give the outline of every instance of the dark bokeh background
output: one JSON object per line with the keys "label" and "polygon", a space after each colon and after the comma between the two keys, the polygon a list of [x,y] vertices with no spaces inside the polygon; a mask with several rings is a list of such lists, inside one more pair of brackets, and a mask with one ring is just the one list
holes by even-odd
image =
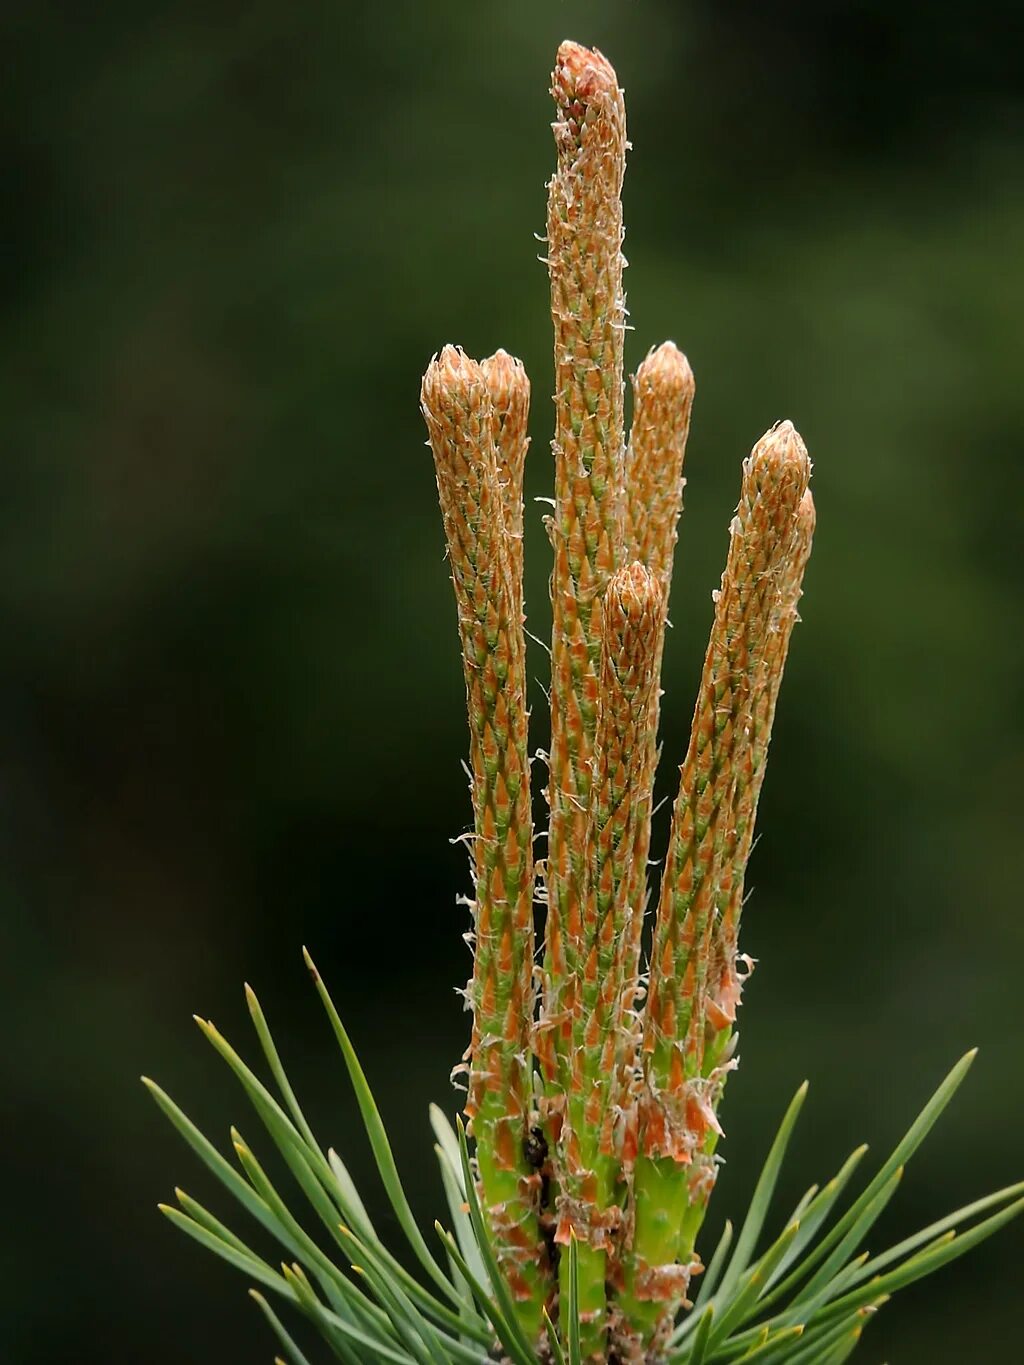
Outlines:
{"label": "dark bokeh background", "polygon": [[[229,1077],[188,1020],[195,1008],[244,1040],[243,978],[256,984],[313,1115],[373,1186],[351,1099],[298,953],[309,942],[353,1030],[423,1218],[440,1210],[426,1119],[467,1034],[453,985],[466,977],[463,855],[448,842],[467,822],[460,667],[429,458],[417,406],[418,375],[441,342],[521,354],[535,382],[530,495],[549,492],[550,344],[539,232],[552,153],[547,78],[557,41],[569,34],[606,50],[626,87],[633,144],[627,187],[631,369],[649,344],[670,335],[688,351],[699,381],[666,679],[666,770],[681,756],[742,456],[773,419],[792,416],[815,455],[819,534],[773,750],[744,946],[761,961],[743,1012],[743,1068],[725,1107],[729,1142],[711,1230],[744,1200],[776,1117],[802,1076],[814,1083],[785,1196],[828,1174],[856,1141],[891,1144],[944,1070],[971,1043],[983,1048],[965,1090],[910,1170],[884,1229],[893,1235],[1024,1172],[1022,809],[1024,638],[1022,628],[1024,109],[1012,4],[794,0],[565,0],[560,4],[80,3],[34,0],[5,8],[1,410],[5,435],[0,516],[0,808],[4,968],[4,1360],[210,1362],[270,1359],[272,1346],[236,1275],[175,1235],[153,1210],[177,1181],[206,1196],[212,1187],[137,1085],[151,1071],[215,1134],[257,1128]],[[866,1361],[1013,1359],[1021,1327],[1019,1228],[885,1310],[863,1346]],[[530,626],[546,635],[548,551],[535,509],[528,530]],[[539,688],[534,743],[546,740]]]}

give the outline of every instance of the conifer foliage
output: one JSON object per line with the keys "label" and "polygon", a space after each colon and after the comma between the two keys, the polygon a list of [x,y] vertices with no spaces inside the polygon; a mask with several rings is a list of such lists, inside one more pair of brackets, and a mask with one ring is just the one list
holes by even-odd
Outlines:
{"label": "conifer foliage", "polygon": [[[197,1022],[238,1079],[304,1206],[295,1214],[249,1144],[233,1129],[233,1165],[154,1082],[145,1082],[167,1117],[253,1221],[275,1237],[286,1257],[275,1266],[183,1190],[163,1212],[179,1228],[245,1273],[287,1365],[312,1365],[273,1303],[297,1310],[320,1335],[321,1353],[351,1365],[510,1362],[523,1365],[839,1362],[851,1355],[872,1315],[898,1289],[961,1255],[1024,1208],[1024,1184],[978,1200],[878,1255],[859,1248],[896,1189],[906,1163],[963,1080],[974,1054],[957,1063],[890,1157],[853,1199],[846,1194],[865,1149],[859,1148],[830,1181],[811,1187],[779,1229],[765,1234],[770,1203],[806,1085],[788,1106],[735,1239],[730,1222],[710,1255],[698,1242],[719,1163],[721,1097],[736,1060],[736,1015],[749,965],[739,946],[745,877],[775,711],[816,525],[807,448],[789,420],[766,431],[746,457],[653,912],[646,916],[661,665],[694,389],[691,365],[672,341],[652,349],[635,372],[632,431],[625,426],[622,184],[627,150],[624,94],[603,55],[568,41],[559,48],[552,80],[556,166],[549,186],[547,237],[555,368],[554,501],[547,527],[553,558],[547,841],[535,860],[523,581],[523,493],[530,387],[523,365],[502,350],[479,362],[448,345],[428,365],[421,391],[456,602],[468,713],[473,835],[471,1037],[466,1059],[465,1127],[431,1111],[448,1215],[433,1252],[413,1219],[372,1094],[323,980],[305,957],[342,1054],[387,1197],[407,1245],[401,1260],[378,1234],[338,1153],[315,1137],[293,1092],[256,995],[246,992],[272,1090],[207,1020]],[[544,907],[543,943],[534,944],[535,901]]]}

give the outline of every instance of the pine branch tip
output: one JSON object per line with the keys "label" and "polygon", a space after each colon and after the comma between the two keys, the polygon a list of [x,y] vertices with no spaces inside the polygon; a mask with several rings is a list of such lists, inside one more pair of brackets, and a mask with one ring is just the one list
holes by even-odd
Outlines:
{"label": "pine branch tip", "polygon": [[480,363],[468,356],[461,347],[449,344],[433,357],[424,374],[421,386],[421,401],[429,422],[430,417],[435,417],[452,401],[467,402],[473,388],[482,386],[483,374]]}
{"label": "pine branch tip", "polygon": [[666,340],[650,349],[638,367],[633,379],[635,390],[641,391],[648,387],[669,394],[692,397],[695,390],[695,377],[687,356],[672,340]]}
{"label": "pine branch tip", "polygon": [[[554,334],[554,492],[544,524],[553,554],[549,752],[545,753],[546,848],[533,822],[526,641],[523,595],[523,483],[532,390],[523,362],[501,347],[482,359],[449,342],[433,353],[419,383],[455,595],[468,715],[472,833],[463,834],[474,884],[457,902],[469,912],[473,975],[461,994],[473,1020],[470,1043],[455,1074],[466,1075],[463,1113],[428,1105],[451,1228],[432,1220],[447,1261],[409,1207],[382,1119],[334,1003],[307,947],[301,949],[351,1079],[377,1169],[408,1245],[453,1307],[438,1299],[379,1242],[343,1162],[314,1138],[283,1069],[253,987],[242,987],[279,1098],[275,1098],[207,1018],[192,1016],[256,1105],[267,1172],[234,1124],[228,1131],[240,1170],[147,1075],[140,1078],[195,1155],[298,1261],[273,1267],[178,1186],[159,1212],[243,1272],[289,1361],[306,1359],[257,1286],[267,1286],[310,1318],[338,1357],[433,1362],[504,1360],[520,1365],[847,1357],[889,1292],[953,1259],[1024,1208],[1024,1182],[968,1205],[877,1256],[859,1248],[860,1236],[899,1186],[908,1160],[977,1057],[973,1047],[948,1072],[898,1147],[846,1208],[839,1199],[869,1144],[861,1144],[825,1185],[811,1184],[783,1229],[759,1255],[785,1152],[810,1089],[804,1078],[784,1109],[734,1245],[732,1219],[704,1265],[705,1218],[721,1162],[718,1110],[728,1075],[738,1066],[736,1014],[754,959],[739,950],[745,879],[776,706],[817,520],[807,445],[790,419],[775,421],[747,454],[665,856],[649,858],[663,652],[695,381],[688,357],[671,338],[652,345],[633,373],[632,430],[625,423],[622,187],[628,149],[625,102],[614,67],[599,50],[568,39],[558,46],[551,78],[556,165],[548,187],[546,250]],[[270,1178],[283,1157],[334,1243],[331,1254],[303,1230]],[[643,930],[652,867],[662,867],[649,951]],[[546,901],[543,954],[535,950],[535,910]]]}
{"label": "pine branch tip", "polygon": [[552,81],[552,95],[560,105],[568,107],[576,103],[585,103],[601,93],[619,93],[617,77],[611,62],[597,49],[588,47],[573,40],[564,40],[558,47]]}

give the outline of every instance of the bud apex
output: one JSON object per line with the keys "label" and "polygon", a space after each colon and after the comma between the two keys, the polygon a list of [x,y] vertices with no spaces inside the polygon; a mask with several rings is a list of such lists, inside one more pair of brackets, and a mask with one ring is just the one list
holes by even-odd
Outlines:
{"label": "bud apex", "polygon": [[744,466],[744,494],[749,497],[772,490],[775,497],[789,506],[794,512],[808,486],[811,473],[811,463],[803,440],[789,420],[783,420],[775,425],[757,442]]}
{"label": "bud apex", "polygon": [[552,79],[552,94],[562,118],[571,123],[580,123],[586,116],[589,106],[611,99],[621,99],[616,74],[610,62],[596,49],[590,49],[572,41],[565,41],[559,47]]}
{"label": "bud apex", "polygon": [[479,363],[467,356],[460,346],[446,345],[439,354],[434,356],[424,375],[421,388],[421,403],[428,426],[448,416],[453,408],[466,408],[479,403],[486,392]]}
{"label": "bud apex", "polygon": [[649,671],[653,666],[662,626],[662,592],[656,577],[643,563],[635,561],[616,572],[610,580],[605,601],[603,626],[606,651],[610,659],[615,661],[616,671],[622,677],[620,669],[624,662],[630,669],[642,660]]}
{"label": "bud apex", "polygon": [[656,403],[668,403],[674,400],[692,401],[695,385],[693,373],[687,358],[672,341],[666,341],[659,346],[651,349],[637,370],[634,385],[637,404],[646,400]]}
{"label": "bud apex", "polygon": [[480,362],[480,367],[486,381],[496,413],[506,417],[514,417],[525,426],[530,394],[530,385],[522,362],[500,348],[491,356]]}

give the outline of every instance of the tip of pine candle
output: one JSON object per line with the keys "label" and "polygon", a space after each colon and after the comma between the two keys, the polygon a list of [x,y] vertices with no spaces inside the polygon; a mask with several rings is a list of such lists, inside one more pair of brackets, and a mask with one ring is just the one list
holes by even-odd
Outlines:
{"label": "tip of pine candle", "polygon": [[686,356],[673,341],[667,340],[650,350],[638,369],[635,378],[635,385],[638,392],[647,389],[660,391],[666,394],[675,393],[682,395],[691,394],[694,388],[694,377],[692,369]]}
{"label": "tip of pine candle", "polygon": [[480,366],[495,406],[500,410],[507,408],[517,399],[521,401],[529,401],[529,382],[523,362],[500,347],[493,355],[482,360]]}
{"label": "tip of pine candle", "polygon": [[459,345],[447,344],[432,359],[424,375],[421,388],[421,400],[425,409],[432,410],[454,396],[465,398],[469,392],[481,383],[481,368],[478,362],[467,355]]}
{"label": "tip of pine candle", "polygon": [[564,106],[579,103],[585,106],[602,93],[618,92],[618,84],[616,74],[610,62],[596,49],[592,49],[570,40],[561,43],[558,49],[552,81],[552,93],[557,102]]}
{"label": "tip of pine candle", "polygon": [[609,581],[606,599],[607,609],[618,610],[628,619],[638,620],[653,607],[660,605],[662,591],[657,578],[645,564],[637,560],[624,566],[615,572]]}
{"label": "tip of pine candle", "polygon": [[803,443],[791,420],[787,419],[781,419],[774,424],[765,435],[764,440],[782,444],[788,444],[794,441]]}
{"label": "tip of pine candle", "polygon": [[443,380],[460,376],[477,367],[477,363],[469,358],[461,346],[447,343],[432,359],[427,371],[427,376],[432,374]]}
{"label": "tip of pine candle", "polygon": [[502,348],[498,348],[492,355],[483,359],[480,363],[482,369],[490,376],[514,377],[524,371],[524,367],[521,361]]}
{"label": "tip of pine candle", "polygon": [[749,472],[754,475],[755,482],[763,487],[781,481],[795,491],[793,503],[794,510],[807,488],[812,467],[804,441],[790,420],[782,419],[765,433],[752,450],[749,465]]}
{"label": "tip of pine candle", "polygon": [[469,359],[462,347],[456,344],[449,343],[443,346],[433,359],[442,367],[451,366],[458,369],[464,364],[469,363]]}
{"label": "tip of pine candle", "polygon": [[637,669],[642,673],[650,664],[664,629],[663,592],[658,578],[642,561],[635,561],[618,569],[609,581],[604,603],[602,630],[605,651],[617,674]]}

